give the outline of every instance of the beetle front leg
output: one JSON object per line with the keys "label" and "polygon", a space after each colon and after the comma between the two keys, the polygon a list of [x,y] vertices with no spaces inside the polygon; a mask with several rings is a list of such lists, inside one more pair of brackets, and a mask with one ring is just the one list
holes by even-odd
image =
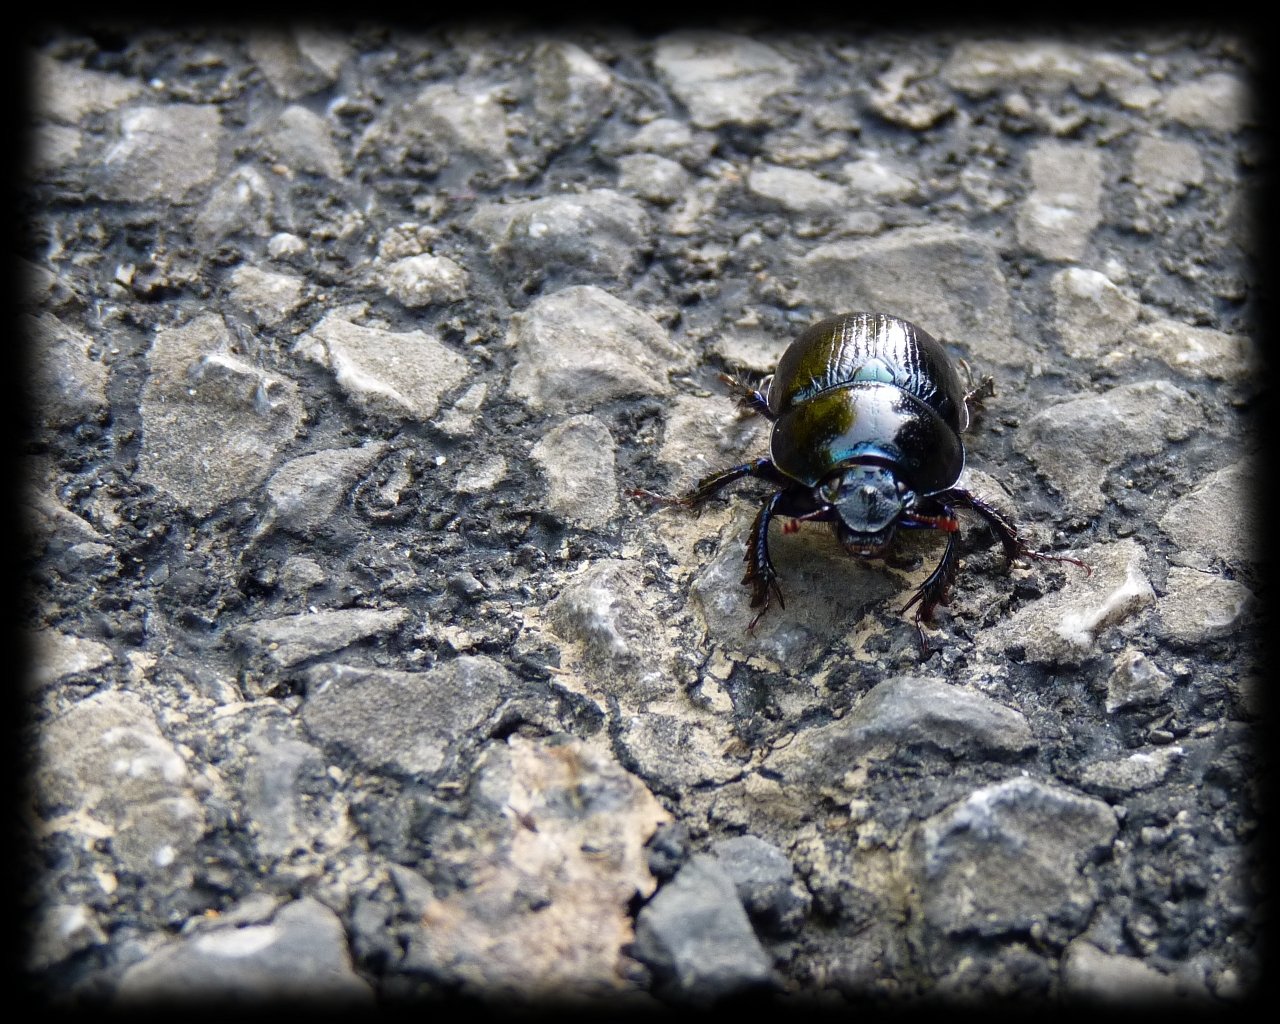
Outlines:
{"label": "beetle front leg", "polygon": [[933,571],[908,602],[898,612],[904,615],[913,605],[920,604],[914,619],[918,634],[922,653],[927,654],[931,651],[922,624],[930,621],[937,606],[945,601],[948,589],[955,579],[958,569],[958,546],[956,541],[957,533],[951,529],[947,534],[947,542],[942,558]]}
{"label": "beetle front leg", "polygon": [[776,420],[777,416],[770,410],[767,399],[761,390],[753,388],[730,375],[721,373],[718,379],[727,386],[736,402],[742,407],[763,416],[770,421]]}
{"label": "beetle front leg", "polygon": [[780,606],[785,608],[785,603],[769,553],[768,540],[768,527],[785,492],[777,492],[763,503],[752,524],[744,560],[747,564],[747,570],[741,582],[753,588],[749,607],[760,609],[748,626],[748,632],[752,631],[769,606],[771,593],[776,594]]}

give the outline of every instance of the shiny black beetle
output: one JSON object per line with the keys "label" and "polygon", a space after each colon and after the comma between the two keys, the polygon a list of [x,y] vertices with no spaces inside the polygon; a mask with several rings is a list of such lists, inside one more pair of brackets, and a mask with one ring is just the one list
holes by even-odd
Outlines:
{"label": "shiny black beetle", "polygon": [[984,500],[955,485],[966,462],[960,434],[969,426],[969,403],[994,393],[990,377],[968,392],[943,346],[918,326],[889,314],[854,313],[829,318],[808,328],[784,352],[773,375],[755,389],[724,376],[741,404],[772,421],[771,455],[704,477],[690,493],[674,500],[690,507],[699,505],[731,482],[751,475],[780,487],[765,500],[750,531],[743,582],[752,588],[751,606],[760,608],[751,629],[767,609],[772,591],[784,603],[768,548],[768,526],[775,515],[830,523],[843,548],[853,556],[883,557],[899,526],[946,531],[947,541],[941,561],[901,611],[919,605],[915,619],[922,647],[927,647],[922,625],[944,599],[958,567],[956,510],[968,509],[984,519],[1000,540],[1007,556],[1070,562],[1088,570],[1082,561],[1028,549],[1012,524]]}

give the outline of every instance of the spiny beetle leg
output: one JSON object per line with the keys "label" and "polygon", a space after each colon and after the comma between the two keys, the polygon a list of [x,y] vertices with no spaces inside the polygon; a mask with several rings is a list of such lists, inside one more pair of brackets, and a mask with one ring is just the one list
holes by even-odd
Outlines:
{"label": "spiny beetle leg", "polygon": [[967,508],[976,513],[987,523],[1000,540],[1007,558],[1011,560],[1021,557],[1033,560],[1067,562],[1085,570],[1091,576],[1091,567],[1080,560],[1067,556],[1037,551],[1026,545],[1013,525],[988,502],[962,489],[954,488],[932,497],[936,499],[954,505]]}
{"label": "spiny beetle leg", "polygon": [[757,413],[772,421],[778,417],[770,410],[767,400],[762,391],[751,387],[728,374],[723,373],[719,375],[719,380],[727,386],[732,396],[739,406],[750,411]]}
{"label": "spiny beetle leg", "polygon": [[923,623],[932,621],[932,616],[938,604],[945,603],[948,589],[954,580],[958,570],[958,546],[956,540],[957,533],[947,532],[947,543],[941,560],[930,575],[912,597],[900,610],[900,614],[904,614],[914,605],[919,604],[914,620],[919,636],[922,654],[927,655],[931,650],[924,632]]}
{"label": "spiny beetle leg", "polygon": [[781,486],[787,486],[794,482],[778,471],[771,459],[762,458],[702,478],[692,490],[678,499],[680,503],[690,507],[696,507],[714,495],[723,488],[734,481],[750,476],[766,480]]}

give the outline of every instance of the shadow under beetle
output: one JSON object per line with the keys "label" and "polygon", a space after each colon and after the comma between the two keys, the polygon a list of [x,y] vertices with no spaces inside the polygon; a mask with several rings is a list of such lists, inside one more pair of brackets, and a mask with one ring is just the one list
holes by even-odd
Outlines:
{"label": "shadow under beetle", "polygon": [[695,508],[730,483],[748,476],[765,479],[779,488],[764,501],[754,521],[747,546],[745,583],[752,588],[751,607],[760,609],[748,628],[752,630],[769,606],[771,593],[785,606],[769,552],[768,529],[773,516],[789,517],[785,532],[797,530],[799,520],[827,522],[848,554],[865,558],[883,557],[899,527],[933,529],[947,533],[946,546],[940,562],[900,612],[918,605],[915,621],[923,651],[929,651],[923,627],[944,600],[958,570],[956,511],[966,509],[980,516],[1000,539],[1007,557],[1069,562],[1090,572],[1088,565],[1073,558],[1034,551],[1021,540],[1014,526],[986,501],[956,485],[966,460],[961,434],[970,423],[969,405],[995,393],[990,377],[968,392],[943,346],[922,329],[905,320],[886,314],[852,313],[826,319],[806,329],[782,354],[775,372],[754,389],[724,375],[738,402],[773,422],[769,456],[703,477],[691,492],[673,499],[638,490],[635,495]]}

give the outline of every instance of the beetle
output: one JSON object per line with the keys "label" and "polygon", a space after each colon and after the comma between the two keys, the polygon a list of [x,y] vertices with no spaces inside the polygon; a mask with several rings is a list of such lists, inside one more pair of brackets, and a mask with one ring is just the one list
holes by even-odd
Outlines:
{"label": "beetle", "polygon": [[667,499],[646,491],[635,494],[696,508],[733,481],[755,476],[778,488],[764,500],[751,528],[746,555],[747,570],[742,582],[751,588],[751,607],[760,609],[747,628],[752,630],[769,606],[772,594],[786,607],[769,552],[768,528],[776,515],[790,518],[783,531],[797,531],[799,521],[828,522],[844,550],[857,558],[883,558],[900,528],[933,529],[947,534],[942,559],[899,613],[917,606],[915,622],[923,651],[929,650],[923,627],[944,600],[958,570],[957,511],[970,511],[986,522],[1001,542],[1007,557],[1069,562],[1090,572],[1088,565],[1073,558],[1033,550],[1024,543],[1013,524],[984,499],[956,485],[966,462],[961,436],[970,424],[970,405],[995,394],[991,377],[967,391],[946,349],[921,327],[889,314],[858,312],[831,317],[806,328],[784,351],[774,372],[755,389],[727,375],[721,376],[740,404],[773,422],[769,455],[707,476],[682,497]]}

